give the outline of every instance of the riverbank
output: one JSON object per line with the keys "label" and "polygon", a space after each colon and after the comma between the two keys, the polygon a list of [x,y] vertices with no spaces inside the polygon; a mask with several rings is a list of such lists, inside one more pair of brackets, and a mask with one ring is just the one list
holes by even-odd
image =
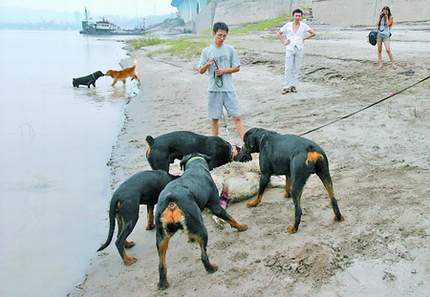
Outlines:
{"label": "riverbank", "polygon": [[[157,291],[158,265],[154,231],[145,231],[142,223],[138,223],[131,237],[137,244],[128,252],[139,259],[132,267],[124,267],[113,244],[95,258],[84,281],[70,296],[228,296],[425,296],[430,289],[427,280],[430,276],[430,219],[429,189],[425,182],[430,176],[430,159],[427,150],[430,144],[430,106],[429,99],[430,80],[421,84],[373,108],[308,135],[325,149],[329,158],[336,193],[345,222],[334,223],[326,194],[317,177],[310,178],[302,197],[303,217],[300,231],[293,235],[286,233],[286,226],[294,220],[292,201],[283,197],[283,189],[276,188],[266,191],[263,203],[255,209],[247,209],[244,203],[231,204],[229,211],[233,216],[250,227],[246,232],[238,233],[228,228],[220,230],[206,214],[205,221],[209,234],[208,255],[220,268],[215,274],[208,275],[201,265],[199,249],[180,233],[171,240],[167,258],[170,288],[163,292]],[[296,94],[280,95],[283,66],[283,49],[274,38],[275,27],[263,32],[250,32],[230,36],[227,41],[238,49],[242,62],[241,70],[234,78],[246,128],[263,127],[285,133],[300,133],[367,105],[422,79],[430,73],[430,34],[418,24],[411,23],[396,27],[392,41],[393,53],[399,64],[395,69],[386,63],[381,71],[376,66],[376,49],[366,42],[367,30],[315,26],[318,37],[307,42],[303,72],[306,74]],[[134,52],[142,82],[141,94],[132,100],[126,108],[126,120],[113,151],[111,161],[113,188],[136,171],[150,168],[145,157],[145,137],[149,134],[155,136],[174,130],[188,130],[204,134],[210,132],[206,112],[206,76],[197,74],[194,67],[199,58],[177,58],[159,50],[159,45]],[[239,143],[231,122],[229,123],[230,141]],[[142,208],[139,221],[145,222],[146,209]],[[223,138],[229,136],[221,129]]]}

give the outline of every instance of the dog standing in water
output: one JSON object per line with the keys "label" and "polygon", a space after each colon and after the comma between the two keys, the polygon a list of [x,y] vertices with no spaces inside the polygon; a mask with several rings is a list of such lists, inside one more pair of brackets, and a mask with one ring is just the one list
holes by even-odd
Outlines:
{"label": "dog standing in water", "polygon": [[89,89],[91,85],[96,86],[95,84],[96,80],[104,75],[100,70],[89,75],[82,77],[77,78],[73,78],[72,82],[73,86],[74,87],[79,88],[80,85],[86,85]]}
{"label": "dog standing in water", "polygon": [[138,77],[136,73],[136,64],[133,65],[133,66],[119,70],[108,70],[105,75],[113,78],[112,86],[116,86],[115,85],[119,80],[123,82],[125,85],[126,81],[126,80],[129,76],[132,80],[138,80],[139,84],[140,83],[140,79]]}

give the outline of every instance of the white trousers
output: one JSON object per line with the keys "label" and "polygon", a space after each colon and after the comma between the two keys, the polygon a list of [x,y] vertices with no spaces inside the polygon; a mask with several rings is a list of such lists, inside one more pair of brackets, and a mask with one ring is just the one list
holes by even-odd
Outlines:
{"label": "white trousers", "polygon": [[298,81],[300,76],[300,72],[303,61],[304,51],[303,49],[299,49],[296,47],[292,48],[294,49],[290,49],[286,50],[285,61],[285,71],[284,88],[288,88],[292,86],[297,86]]}

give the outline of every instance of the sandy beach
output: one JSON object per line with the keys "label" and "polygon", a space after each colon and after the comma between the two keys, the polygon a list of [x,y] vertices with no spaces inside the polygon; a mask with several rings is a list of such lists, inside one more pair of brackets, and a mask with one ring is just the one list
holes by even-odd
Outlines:
{"label": "sandy beach", "polygon": [[[300,231],[293,235],[286,233],[286,228],[294,219],[293,202],[283,197],[283,188],[272,188],[266,191],[262,205],[254,209],[247,209],[244,202],[231,205],[228,211],[240,221],[249,225],[247,232],[239,233],[230,228],[219,229],[207,214],[203,215],[209,234],[208,256],[220,268],[215,274],[207,274],[200,261],[200,252],[197,244],[189,243],[183,233],[176,234],[170,242],[167,259],[170,288],[162,292],[157,290],[158,274],[158,257],[155,245],[155,231],[145,231],[146,207],[141,207],[140,220],[130,238],[137,243],[128,253],[138,258],[138,262],[128,268],[123,264],[113,243],[104,251],[95,255],[84,281],[71,291],[69,297],[127,296],[427,296],[430,291],[430,190],[428,183],[430,176],[430,79],[411,89],[359,114],[307,135],[324,148],[330,161],[336,196],[346,221],[336,224],[323,186],[315,175],[310,178],[302,196],[303,215]],[[388,57],[383,52],[384,66],[380,71],[376,63],[376,49],[367,43],[367,28],[338,28],[322,25],[314,25],[318,37],[305,43],[304,76],[296,94],[280,95],[281,82],[284,65],[284,49],[274,38],[275,26],[271,30],[243,35],[230,35],[226,43],[236,46],[242,62],[241,71],[233,76],[246,128],[261,127],[284,133],[298,134],[354,111],[416,82],[430,74],[430,23],[401,23],[393,29],[392,50],[398,66],[394,68],[387,63]],[[124,126],[113,149],[110,163],[113,189],[135,172],[150,168],[145,156],[147,135],[157,136],[175,130],[187,130],[205,134],[210,132],[207,116],[207,77],[196,73],[194,68],[199,58],[183,59],[166,55],[146,56],[151,47],[130,53],[138,62],[138,69],[142,82],[141,93],[127,105]],[[227,133],[222,127],[220,135],[233,143],[240,143],[230,120]],[[106,211],[106,235],[108,226]]]}

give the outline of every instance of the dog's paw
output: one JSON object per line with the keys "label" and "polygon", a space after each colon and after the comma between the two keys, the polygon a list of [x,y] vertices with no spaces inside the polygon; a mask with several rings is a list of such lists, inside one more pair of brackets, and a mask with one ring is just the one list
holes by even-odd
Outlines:
{"label": "dog's paw", "polygon": [[285,198],[291,198],[291,196],[290,192],[285,192],[284,195]]}
{"label": "dog's paw", "polygon": [[155,226],[154,224],[150,224],[146,225],[146,228],[144,229],[148,230],[152,230],[156,227]]}
{"label": "dog's paw", "polygon": [[218,270],[218,266],[215,264],[211,264],[211,265],[207,270],[208,273],[214,273]]}
{"label": "dog's paw", "polygon": [[246,231],[248,229],[248,225],[244,224],[240,224],[242,225],[239,225],[236,229],[241,232],[244,231]]}
{"label": "dog's paw", "polygon": [[247,202],[247,204],[246,204],[248,208],[256,207],[259,203],[258,199],[254,199],[252,200]]}
{"label": "dog's paw", "polygon": [[124,260],[125,265],[129,266],[137,262],[137,258],[136,258],[132,256],[126,256],[126,258]]}
{"label": "dog's paw", "polygon": [[297,232],[296,228],[293,226],[289,225],[287,229],[288,233],[292,234]]}
{"label": "dog's paw", "polygon": [[169,287],[169,283],[166,281],[164,282],[159,282],[157,287],[158,287],[159,290],[164,290],[168,288]]}
{"label": "dog's paw", "polygon": [[339,218],[336,216],[334,217],[334,221],[340,222],[345,220],[344,219],[344,218],[341,214]]}

